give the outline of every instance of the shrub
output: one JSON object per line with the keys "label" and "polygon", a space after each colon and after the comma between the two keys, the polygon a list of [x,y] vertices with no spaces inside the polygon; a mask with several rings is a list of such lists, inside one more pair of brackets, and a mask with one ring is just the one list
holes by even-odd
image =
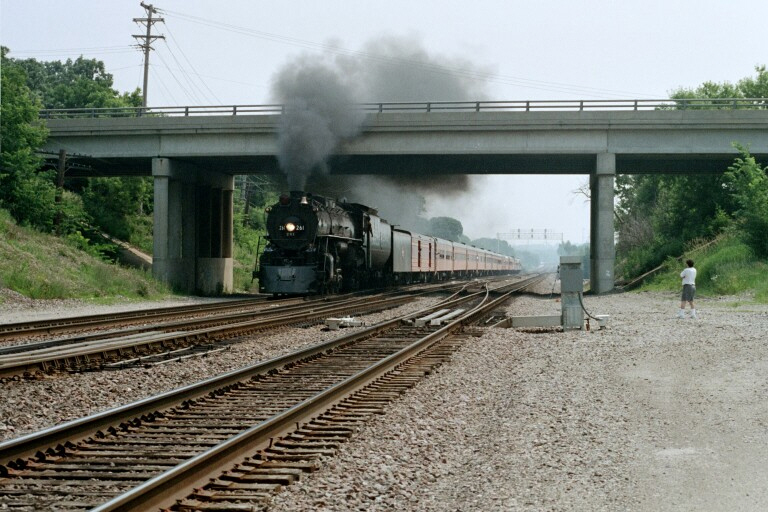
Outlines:
{"label": "shrub", "polygon": [[768,178],[765,171],[745,149],[737,145],[742,157],[736,159],[734,163],[725,174],[726,186],[739,207],[734,216],[736,220],[741,226],[744,240],[754,251],[759,258],[768,258],[768,207]]}

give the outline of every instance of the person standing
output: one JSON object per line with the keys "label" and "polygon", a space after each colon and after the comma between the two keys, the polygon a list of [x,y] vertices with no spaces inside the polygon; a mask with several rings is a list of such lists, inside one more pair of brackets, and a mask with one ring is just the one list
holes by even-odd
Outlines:
{"label": "person standing", "polygon": [[691,318],[696,318],[696,312],[694,304],[695,290],[695,280],[697,272],[694,266],[694,261],[689,258],[686,262],[687,267],[681,273],[682,283],[683,287],[680,308],[678,314],[678,318],[685,318],[685,307],[687,301],[690,304],[691,312]]}

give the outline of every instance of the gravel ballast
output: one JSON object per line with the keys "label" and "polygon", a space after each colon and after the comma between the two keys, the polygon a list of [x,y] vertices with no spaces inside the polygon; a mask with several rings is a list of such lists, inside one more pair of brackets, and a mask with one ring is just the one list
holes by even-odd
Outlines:
{"label": "gravel ballast", "polygon": [[[734,297],[697,300],[699,319],[675,319],[679,300],[677,292],[612,294],[585,297],[585,307],[593,314],[609,315],[606,329],[564,332],[553,329],[488,329],[387,409],[387,414],[371,421],[333,457],[325,459],[321,470],[286,488],[272,500],[271,510],[381,510],[445,511],[570,510],[706,511],[763,510],[768,506],[768,371],[768,307]],[[170,364],[161,378],[143,369],[4,383],[0,408],[0,436],[7,438],[136,399],[242,365],[246,359],[265,359],[309,343],[306,335],[337,336],[317,329],[292,329],[238,345],[242,350],[202,359],[197,370]],[[560,304],[546,295],[517,298],[508,308],[508,315],[558,315]],[[77,396],[74,406],[62,396]]]}

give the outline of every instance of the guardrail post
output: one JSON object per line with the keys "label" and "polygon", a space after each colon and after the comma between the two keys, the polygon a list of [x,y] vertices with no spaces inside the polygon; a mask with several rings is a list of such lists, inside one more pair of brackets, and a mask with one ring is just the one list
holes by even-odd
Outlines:
{"label": "guardrail post", "polygon": [[426,110],[427,112],[431,112],[431,103],[427,103],[426,106]]}
{"label": "guardrail post", "polygon": [[530,102],[528,101],[525,102],[526,108],[526,112],[529,112],[530,110]]}
{"label": "guardrail post", "polygon": [[579,110],[582,111],[584,110],[584,102],[583,100],[579,102]]}
{"label": "guardrail post", "polygon": [[476,102],[476,112],[480,112],[480,102]]}
{"label": "guardrail post", "polygon": [[232,114],[233,116],[237,115],[237,105],[235,105],[233,106],[233,110]]}
{"label": "guardrail post", "polygon": [[638,102],[636,99],[634,102],[634,110],[637,111],[638,109]]}
{"label": "guardrail post", "polygon": [[189,116],[189,106],[186,106],[184,112],[185,117]]}

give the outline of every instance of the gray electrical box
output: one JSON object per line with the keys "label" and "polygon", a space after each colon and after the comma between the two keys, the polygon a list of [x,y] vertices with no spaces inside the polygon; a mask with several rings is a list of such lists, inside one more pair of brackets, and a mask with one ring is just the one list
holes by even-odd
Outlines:
{"label": "gray electrical box", "polygon": [[583,272],[581,266],[582,259],[578,256],[561,256],[560,261],[561,301],[562,326],[564,330],[569,329],[583,329],[584,323],[584,316],[581,305],[581,295],[583,292]]}
{"label": "gray electrical box", "polygon": [[560,261],[560,270],[561,292],[583,292],[583,272],[581,266],[581,257],[575,256],[561,256]]}

